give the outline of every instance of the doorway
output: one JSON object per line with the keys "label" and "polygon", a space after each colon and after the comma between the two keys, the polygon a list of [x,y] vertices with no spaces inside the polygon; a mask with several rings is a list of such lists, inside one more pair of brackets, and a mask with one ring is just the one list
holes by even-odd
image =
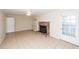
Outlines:
{"label": "doorway", "polygon": [[13,17],[7,17],[6,22],[6,33],[16,32],[15,31],[15,18]]}

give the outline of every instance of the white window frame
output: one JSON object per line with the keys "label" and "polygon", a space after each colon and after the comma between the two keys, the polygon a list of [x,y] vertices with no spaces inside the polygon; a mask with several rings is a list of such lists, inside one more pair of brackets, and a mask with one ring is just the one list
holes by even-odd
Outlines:
{"label": "white window frame", "polygon": [[[64,16],[62,16],[62,22],[61,23],[62,23],[61,25],[61,34],[67,36],[69,35],[63,34],[63,32],[62,32],[63,30],[62,30],[62,25],[64,24],[62,23],[63,22],[63,18]],[[77,30],[75,30],[75,38],[78,35],[76,34],[77,33]],[[77,26],[77,21],[76,21],[76,25],[75,25],[76,26],[75,29],[77,29],[78,26]],[[71,17],[72,15],[70,15]],[[74,16],[77,17],[77,16]],[[70,36],[70,35],[69,36]],[[73,37],[73,36],[72,37]]]}
{"label": "white window frame", "polygon": [[[62,33],[62,29],[61,31],[62,27],[62,20],[61,21],[60,34],[61,35],[60,38],[61,39],[68,42],[78,45],[79,45],[79,16],[77,15],[73,15],[76,16],[77,20],[76,18],[77,22],[76,20],[76,34],[75,32],[76,36],[74,37],[66,35],[63,35]],[[62,19],[62,17],[65,16],[73,16],[71,15],[64,15],[60,18]]]}

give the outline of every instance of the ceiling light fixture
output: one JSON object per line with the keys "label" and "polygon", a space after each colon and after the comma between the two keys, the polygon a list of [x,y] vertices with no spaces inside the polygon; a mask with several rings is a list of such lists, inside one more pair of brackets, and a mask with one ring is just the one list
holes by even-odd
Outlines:
{"label": "ceiling light fixture", "polygon": [[31,10],[26,10],[26,14],[27,16],[31,16],[32,13]]}

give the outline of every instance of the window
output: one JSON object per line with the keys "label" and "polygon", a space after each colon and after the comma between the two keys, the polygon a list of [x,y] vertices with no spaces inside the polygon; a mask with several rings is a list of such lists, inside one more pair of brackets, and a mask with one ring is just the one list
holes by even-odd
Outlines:
{"label": "window", "polygon": [[76,31],[76,16],[63,16],[62,27],[62,34],[75,37]]}

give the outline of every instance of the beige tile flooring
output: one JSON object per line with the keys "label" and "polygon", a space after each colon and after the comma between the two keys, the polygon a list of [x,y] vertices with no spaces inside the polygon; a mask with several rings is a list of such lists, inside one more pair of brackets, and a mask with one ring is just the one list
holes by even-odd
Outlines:
{"label": "beige tile flooring", "polygon": [[73,44],[66,42],[62,40],[57,39],[47,36],[44,34],[38,32],[30,31],[23,31],[21,32],[11,33],[6,35],[6,39],[4,40],[0,46],[1,49],[26,49],[24,48],[28,49],[26,48],[31,49],[42,49],[40,48],[45,49],[49,49],[47,48],[54,49],[74,49],[79,48],[79,47]]}

